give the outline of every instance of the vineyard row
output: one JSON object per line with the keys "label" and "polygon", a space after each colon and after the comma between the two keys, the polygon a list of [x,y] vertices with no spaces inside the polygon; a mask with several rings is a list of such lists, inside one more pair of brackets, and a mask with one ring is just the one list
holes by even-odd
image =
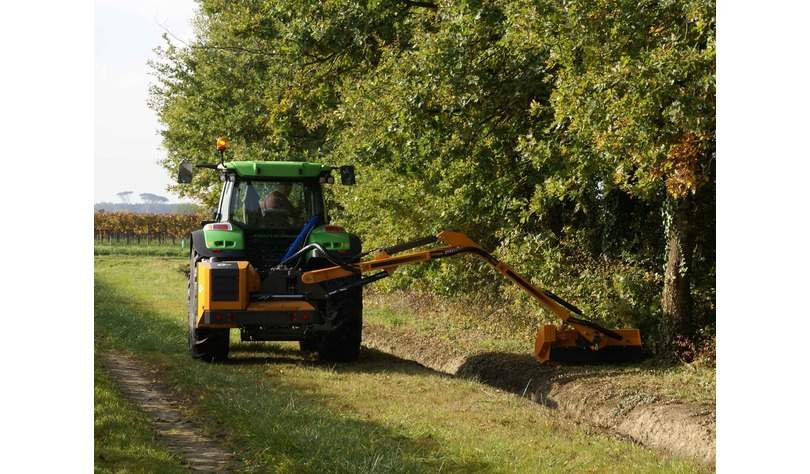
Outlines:
{"label": "vineyard row", "polygon": [[187,237],[191,231],[198,229],[205,216],[198,214],[159,214],[108,212],[95,212],[94,217],[94,236],[97,241],[136,243],[166,243],[170,241],[174,243]]}

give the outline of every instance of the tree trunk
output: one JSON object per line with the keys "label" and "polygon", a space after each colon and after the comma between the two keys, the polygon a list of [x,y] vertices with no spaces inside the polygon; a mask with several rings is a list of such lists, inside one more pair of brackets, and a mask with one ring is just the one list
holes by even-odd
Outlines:
{"label": "tree trunk", "polygon": [[664,287],[662,297],[662,308],[664,320],[664,332],[665,342],[670,343],[675,335],[691,336],[694,328],[692,318],[693,301],[690,287],[691,267],[694,250],[694,229],[692,225],[693,201],[692,196],[679,199],[669,198],[664,212],[669,216],[669,224],[666,228],[666,265],[664,275]]}

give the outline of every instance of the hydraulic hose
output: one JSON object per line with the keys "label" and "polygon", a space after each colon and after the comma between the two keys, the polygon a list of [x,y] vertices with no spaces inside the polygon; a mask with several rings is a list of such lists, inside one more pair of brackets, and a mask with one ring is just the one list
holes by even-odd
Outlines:
{"label": "hydraulic hose", "polygon": [[280,263],[280,265],[284,265],[296,258],[313,249],[318,251],[331,263],[353,274],[359,275],[361,271],[355,267],[347,264],[343,262],[341,257],[336,255],[330,251],[326,249],[321,245],[317,243],[312,243],[307,245]]}

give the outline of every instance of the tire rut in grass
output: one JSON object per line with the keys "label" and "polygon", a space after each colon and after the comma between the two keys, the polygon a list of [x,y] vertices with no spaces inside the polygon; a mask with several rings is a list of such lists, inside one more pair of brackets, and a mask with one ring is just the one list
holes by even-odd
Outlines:
{"label": "tire rut in grass", "polygon": [[204,434],[199,425],[185,416],[179,408],[180,403],[166,388],[152,379],[142,365],[134,359],[118,352],[106,352],[100,354],[103,366],[116,382],[122,395],[149,415],[155,428],[158,438],[162,442],[184,460],[190,470],[206,472],[232,472],[238,468],[238,463],[233,454],[223,448],[222,444]]}

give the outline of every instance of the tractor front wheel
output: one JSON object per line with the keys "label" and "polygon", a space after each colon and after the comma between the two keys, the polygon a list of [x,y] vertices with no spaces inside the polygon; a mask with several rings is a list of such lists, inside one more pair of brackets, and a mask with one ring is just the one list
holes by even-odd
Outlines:
{"label": "tractor front wheel", "polygon": [[197,273],[197,264],[202,260],[192,247],[190,259],[190,268],[188,286],[188,348],[192,358],[203,360],[207,362],[220,362],[227,359],[229,348],[229,328],[198,328],[196,322],[197,318],[197,294],[198,290]]}

